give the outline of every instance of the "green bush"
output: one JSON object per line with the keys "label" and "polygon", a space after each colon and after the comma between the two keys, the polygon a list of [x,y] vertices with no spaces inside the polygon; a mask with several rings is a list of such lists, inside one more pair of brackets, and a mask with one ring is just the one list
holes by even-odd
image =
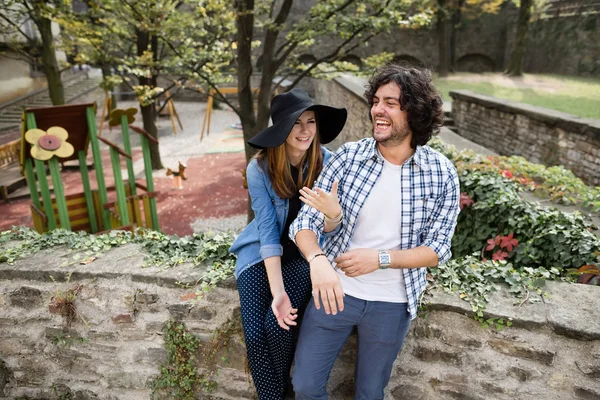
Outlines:
{"label": "green bush", "polygon": [[472,200],[472,204],[464,206],[458,218],[458,223],[452,243],[453,258],[469,256],[477,252],[485,260],[487,247],[496,237],[503,238],[512,234],[518,243],[506,256],[498,259],[509,259],[517,269],[542,267],[560,269],[564,275],[567,268],[575,268],[596,261],[600,254],[600,240],[591,230],[595,228],[579,213],[565,213],[553,208],[548,208],[523,200],[518,194],[527,189],[528,180],[514,179],[519,171],[512,172],[494,167],[483,158],[475,155],[471,152],[457,152],[436,140],[433,146],[452,159],[458,170],[463,197]]}

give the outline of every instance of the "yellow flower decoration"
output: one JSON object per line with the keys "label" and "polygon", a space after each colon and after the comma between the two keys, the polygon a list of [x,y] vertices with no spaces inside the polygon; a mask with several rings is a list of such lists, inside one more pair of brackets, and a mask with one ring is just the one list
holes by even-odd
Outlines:
{"label": "yellow flower decoration", "polygon": [[25,134],[26,141],[32,145],[30,153],[33,158],[43,161],[49,160],[51,158],[55,155],[60,158],[66,158],[70,156],[74,153],[74,146],[67,142],[68,137],[68,133],[64,128],[55,126],[45,131],[38,129],[34,129],[28,130]]}
{"label": "yellow flower decoration", "polygon": [[138,112],[137,108],[128,108],[127,110],[119,109],[114,109],[110,114],[109,126],[116,126],[121,124],[121,117],[126,114],[127,118],[127,123],[129,124],[134,123],[135,119],[134,115]]}

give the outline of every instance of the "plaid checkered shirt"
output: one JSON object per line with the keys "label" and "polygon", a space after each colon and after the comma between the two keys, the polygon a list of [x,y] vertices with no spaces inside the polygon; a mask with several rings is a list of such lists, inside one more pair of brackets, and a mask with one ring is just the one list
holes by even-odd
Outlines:
{"label": "plaid checkered shirt", "polygon": [[[399,227],[401,240],[401,249],[409,249],[421,246],[428,246],[437,253],[439,265],[444,263],[451,258],[451,242],[459,210],[460,187],[456,169],[448,159],[428,146],[418,146],[414,154],[402,166],[401,180],[398,184],[401,190],[401,211],[402,221]],[[344,221],[332,232],[326,233],[322,247],[330,262],[335,266],[334,259],[347,250],[361,209],[375,183],[383,171],[384,163],[376,149],[376,142],[371,138],[366,138],[359,141],[344,144],[324,168],[314,186],[330,192],[334,181],[339,181],[338,196],[344,215]],[[408,310],[412,319],[416,317],[418,301],[426,286],[426,268],[402,268],[408,303]],[[290,238],[294,239],[299,230],[311,230],[319,237],[324,227],[324,215],[308,205],[304,205],[290,228]]]}

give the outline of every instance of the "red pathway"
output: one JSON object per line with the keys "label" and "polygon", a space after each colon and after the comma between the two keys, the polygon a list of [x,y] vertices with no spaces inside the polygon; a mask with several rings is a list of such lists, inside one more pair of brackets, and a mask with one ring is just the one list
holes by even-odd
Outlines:
{"label": "red pathway", "polygon": [[[245,168],[245,152],[238,152],[207,154],[187,160],[186,179],[183,183],[183,190],[172,188],[172,177],[154,177],[155,190],[160,192],[157,198],[157,206],[160,226],[164,233],[182,236],[192,234],[191,223],[197,219],[229,217],[247,213],[247,192],[242,186],[242,177],[240,170]],[[16,225],[33,227],[29,207],[31,201],[27,198],[6,203],[0,202],[0,231],[7,230]],[[82,191],[79,171],[67,171],[62,173],[63,182],[66,194],[75,193]],[[108,150],[102,153],[106,182],[109,187],[113,182]],[[141,155],[140,150],[134,151],[134,160],[140,159]],[[90,170],[90,179],[94,188],[95,177],[94,172]],[[122,167],[125,168],[124,161]]]}

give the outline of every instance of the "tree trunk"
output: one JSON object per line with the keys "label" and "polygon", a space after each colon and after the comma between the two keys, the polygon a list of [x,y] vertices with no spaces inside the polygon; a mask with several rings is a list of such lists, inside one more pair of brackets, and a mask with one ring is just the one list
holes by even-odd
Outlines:
{"label": "tree trunk", "polygon": [[[153,137],[158,138],[157,128],[155,123],[156,117],[155,118],[156,112],[154,104],[144,106],[140,105],[143,122],[143,126],[146,131]],[[163,168],[160,155],[159,149],[159,145],[152,142],[149,142],[152,170],[159,170]]]}
{"label": "tree trunk", "polygon": [[529,23],[531,16],[531,9],[533,0],[521,0],[521,5],[520,5],[516,36],[508,67],[506,73],[511,76],[521,76],[523,73],[523,65],[526,46]]}
{"label": "tree trunk", "polygon": [[445,2],[439,1],[440,7],[437,14],[438,16],[437,28],[438,32],[438,40],[439,60],[438,71],[439,77],[447,77],[450,69],[450,37],[449,33],[450,23],[445,11],[442,7]]}
{"label": "tree trunk", "polygon": [[[245,147],[246,161],[249,162],[252,157],[256,154],[256,150],[248,145],[247,141],[253,137],[256,133],[256,120],[253,107],[253,98],[251,88],[252,62],[251,59],[251,44],[253,36],[254,18],[254,0],[235,0],[235,8],[237,13],[236,20],[237,34],[236,32],[237,50],[237,64],[238,90],[239,114],[242,125]],[[248,223],[255,217],[251,205],[250,198],[248,198]]]}
{"label": "tree trunk", "polygon": [[[156,111],[154,101],[149,104],[140,104],[143,121],[143,127],[149,134],[158,139],[158,133],[156,123]],[[137,56],[143,56],[144,52],[150,50],[151,42],[152,39],[148,31],[136,30]],[[149,144],[150,150],[152,170],[158,170],[163,168],[158,144],[150,142]],[[138,77],[139,84],[152,87],[156,87],[156,77],[146,78],[148,77]]]}
{"label": "tree trunk", "polygon": [[[108,109],[107,120],[112,110],[117,108],[117,101],[116,97],[114,93],[114,88],[113,86],[105,88],[111,92],[111,106],[109,110]],[[103,79],[106,83],[106,80],[112,76],[112,72],[110,66],[106,64],[102,64],[101,67]]]}
{"label": "tree trunk", "polygon": [[34,21],[38,28],[42,41],[42,62],[47,81],[49,94],[53,105],[61,105],[65,104],[64,90],[53,41],[54,39],[52,33],[51,24],[51,20],[41,17],[35,16]]}
{"label": "tree trunk", "polygon": [[[237,63],[238,91],[239,113],[243,129],[244,141],[246,142],[256,134],[256,121],[253,104],[253,97],[251,87],[252,64],[251,57],[251,44],[253,36],[254,18],[254,0],[235,0],[235,6],[237,13],[236,21],[237,31],[236,35],[237,43]],[[252,158],[256,151],[245,142],[245,150],[247,163]]]}
{"label": "tree trunk", "polygon": [[462,8],[465,0],[460,0],[457,4],[456,8],[453,12],[451,17],[450,36],[450,47],[449,51],[450,57],[450,71],[455,72],[457,71],[457,51],[456,47],[457,37],[457,30],[461,22],[462,16]]}

